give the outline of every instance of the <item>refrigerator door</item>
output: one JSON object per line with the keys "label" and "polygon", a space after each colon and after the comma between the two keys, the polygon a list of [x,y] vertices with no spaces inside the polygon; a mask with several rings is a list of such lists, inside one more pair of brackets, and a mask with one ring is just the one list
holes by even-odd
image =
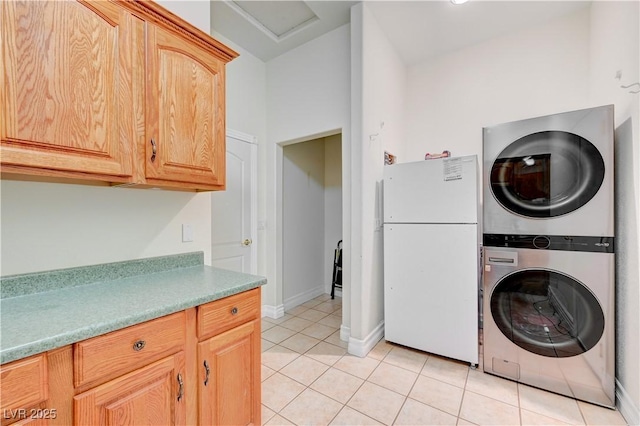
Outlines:
{"label": "refrigerator door", "polygon": [[385,340],[432,353],[476,364],[478,363],[478,294],[479,289],[478,270],[478,240],[477,225],[435,224],[384,224],[384,284]]}
{"label": "refrigerator door", "polygon": [[384,223],[478,223],[478,179],[477,156],[471,156],[429,160],[385,166],[384,171]]}

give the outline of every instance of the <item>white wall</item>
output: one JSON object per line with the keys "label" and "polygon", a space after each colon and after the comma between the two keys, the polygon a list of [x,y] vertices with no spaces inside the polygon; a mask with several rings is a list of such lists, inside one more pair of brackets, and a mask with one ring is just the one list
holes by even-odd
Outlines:
{"label": "white wall", "polygon": [[476,154],[482,159],[482,127],[520,119],[583,108],[587,100],[589,59],[589,11],[585,10],[577,14],[543,25],[484,42],[411,67],[408,71],[407,132],[406,158],[400,158],[401,162],[423,160],[426,152],[437,153],[448,150],[455,156]]}
{"label": "white wall", "polygon": [[[267,233],[267,265],[266,270],[269,283],[265,286],[263,303],[277,312],[283,304],[282,281],[282,246],[281,233],[275,232],[282,227],[282,143],[312,139],[342,132],[343,179],[350,181],[349,159],[350,123],[349,113],[350,103],[349,79],[350,61],[349,25],[345,25],[280,56],[267,63],[267,130],[266,175]],[[343,222],[345,226],[345,248],[349,245],[350,195],[348,188],[343,190]],[[348,293],[343,296],[343,305],[347,305],[347,309],[343,309],[343,325],[348,326],[349,317],[348,306]]]}
{"label": "white wall", "polygon": [[351,298],[351,337],[349,341],[349,352],[363,357],[383,334],[383,281],[382,230],[382,185],[385,149],[402,158],[401,148],[404,140],[405,110],[406,68],[386,37],[366,3],[360,3],[352,8],[351,14],[352,36],[352,120],[353,137],[351,155],[352,167],[353,229],[354,251]]}
{"label": "white wall", "polygon": [[201,0],[156,0],[156,2],[171,12],[208,34],[210,30],[210,2]]}
{"label": "white wall", "polygon": [[[617,335],[617,357],[616,374],[618,382],[618,405],[629,424],[640,424],[640,369],[638,361],[640,357],[640,294],[638,284],[640,280],[639,242],[640,204],[640,133],[639,129],[640,113],[639,94],[632,94],[618,86],[640,81],[640,65],[639,2],[594,2],[591,7],[591,18],[589,100],[592,105],[614,104],[616,132],[615,151],[615,199],[616,215]],[[613,77],[621,70],[622,76],[619,80]]]}
{"label": "white wall", "polygon": [[[210,263],[211,233],[209,195],[205,193],[145,190],[124,188],[14,181],[2,180],[1,185],[1,267],[0,274],[6,275],[47,270],[195,251],[205,251],[205,262]],[[160,1],[161,4],[205,31],[209,30],[209,2]],[[194,227],[194,242],[181,243],[181,226],[185,222]]]}
{"label": "white wall", "polygon": [[325,155],[324,138],[285,146],[283,152],[283,296],[285,308],[290,308],[306,301],[324,292],[325,224]]}
{"label": "white wall", "polygon": [[339,240],[343,239],[342,228],[342,140],[341,135],[336,135],[324,138],[324,143],[325,149],[324,156],[325,160],[324,183],[324,203],[325,218],[324,229],[325,233],[324,238],[324,263],[323,267],[325,272],[324,280],[326,293],[330,293],[331,287],[334,258],[334,251]]}
{"label": "white wall", "polygon": [[[259,275],[267,275],[266,264],[267,257],[266,252],[267,243],[266,238],[266,157],[267,138],[266,109],[266,64],[230,40],[216,32],[212,29],[212,36],[237,52],[239,56],[226,65],[226,128],[244,133],[256,137],[258,145],[258,186],[257,190],[258,194],[258,235],[251,237],[257,246],[257,266]],[[263,287],[263,296],[265,293],[265,287]]]}

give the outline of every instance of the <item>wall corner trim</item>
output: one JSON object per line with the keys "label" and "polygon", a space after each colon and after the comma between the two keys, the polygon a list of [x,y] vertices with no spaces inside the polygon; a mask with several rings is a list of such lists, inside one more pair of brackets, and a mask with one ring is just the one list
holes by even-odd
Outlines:
{"label": "wall corner trim", "polygon": [[262,317],[266,317],[274,319],[276,319],[280,318],[284,316],[285,310],[284,305],[272,306],[274,305],[262,305]]}
{"label": "wall corner trim", "polygon": [[636,406],[630,396],[619,381],[616,378],[616,392],[615,390],[617,400],[616,405],[619,411],[629,425],[636,425],[640,424],[640,407]]}
{"label": "wall corner trim", "polygon": [[348,353],[360,357],[365,357],[384,335],[384,321],[382,321],[363,339],[357,339],[349,336],[348,349]]}
{"label": "wall corner trim", "polygon": [[340,328],[340,340],[346,342],[348,342],[350,338],[351,332],[350,327],[343,325],[341,325]]}

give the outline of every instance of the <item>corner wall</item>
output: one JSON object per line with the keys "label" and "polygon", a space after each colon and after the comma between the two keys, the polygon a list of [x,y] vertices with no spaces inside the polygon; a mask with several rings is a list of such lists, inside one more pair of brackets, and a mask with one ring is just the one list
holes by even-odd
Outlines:
{"label": "corner wall", "polygon": [[[640,4],[636,2],[613,2],[593,2],[591,9],[589,100],[592,105],[614,104],[616,133],[614,150],[615,154],[616,262],[616,323],[617,357],[616,370],[618,407],[629,424],[640,424],[640,313],[640,261],[639,257],[640,201],[640,94],[630,94],[628,89],[619,87],[640,81],[640,33]],[[622,75],[620,79],[614,78],[619,70]]]}
{"label": "corner wall", "polygon": [[353,257],[351,301],[351,336],[348,349],[350,353],[364,357],[383,335],[384,315],[383,292],[382,185],[385,150],[390,151],[403,160],[402,145],[404,139],[405,113],[406,69],[366,3],[360,3],[351,8],[352,40],[352,122],[353,136],[351,153],[352,165],[353,219],[352,223],[354,252],[362,255]]}

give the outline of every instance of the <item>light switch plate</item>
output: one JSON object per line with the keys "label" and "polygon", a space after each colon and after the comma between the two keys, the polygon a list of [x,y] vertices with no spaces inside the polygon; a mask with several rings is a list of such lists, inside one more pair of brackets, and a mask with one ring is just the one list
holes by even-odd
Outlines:
{"label": "light switch plate", "polygon": [[183,224],[182,227],[182,242],[193,242],[193,229],[192,225],[188,224]]}

